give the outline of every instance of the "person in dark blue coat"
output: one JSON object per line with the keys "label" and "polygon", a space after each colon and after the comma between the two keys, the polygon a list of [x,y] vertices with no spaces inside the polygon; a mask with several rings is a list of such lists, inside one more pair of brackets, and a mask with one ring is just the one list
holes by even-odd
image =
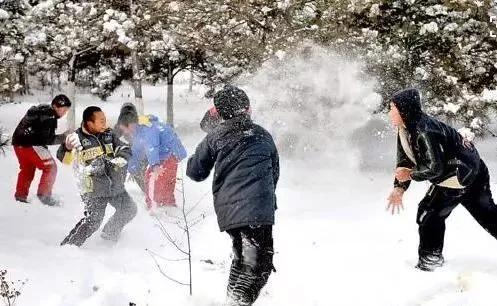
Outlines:
{"label": "person in dark blue coat", "polygon": [[214,166],[213,186],[214,206],[220,230],[228,233],[232,237],[234,255],[229,278],[227,298],[227,305],[252,305],[258,296],[273,270],[273,248],[272,227],[275,221],[276,199],[275,191],[279,176],[279,157],[277,149],[270,134],[263,128],[253,122],[249,116],[250,103],[247,95],[239,88],[228,85],[214,95],[214,104],[223,121],[212,129],[198,146],[194,155],[188,160],[187,175],[194,181],[206,180]]}
{"label": "person in dark blue coat", "polygon": [[118,121],[118,125],[122,132],[132,138],[132,156],[129,162],[128,170],[133,176],[139,173],[144,161],[148,166],[144,177],[146,201],[148,209],[166,206],[176,206],[176,202],[174,194],[175,190],[177,171],[179,162],[184,159],[187,155],[186,151],[177,135],[171,126],[162,122],[156,117],[152,115],[144,116],[139,116],[135,113],[130,112],[121,116]]}

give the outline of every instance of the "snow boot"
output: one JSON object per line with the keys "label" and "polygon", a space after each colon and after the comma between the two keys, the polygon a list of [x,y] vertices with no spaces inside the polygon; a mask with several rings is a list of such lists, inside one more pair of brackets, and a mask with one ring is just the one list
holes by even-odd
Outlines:
{"label": "snow boot", "polygon": [[113,235],[102,231],[100,237],[104,240],[112,242],[117,242],[119,239],[119,235]]}
{"label": "snow boot", "polygon": [[42,204],[49,206],[60,206],[60,201],[57,199],[51,196],[44,196],[38,195],[38,198]]}
{"label": "snow boot", "polygon": [[444,263],[444,257],[440,254],[425,254],[427,255],[420,256],[419,259],[418,264],[414,267],[422,271],[432,272],[433,271],[437,268],[442,267]]}
{"label": "snow boot", "polygon": [[23,197],[16,196],[15,199],[17,202],[29,204],[30,203],[28,199]]}

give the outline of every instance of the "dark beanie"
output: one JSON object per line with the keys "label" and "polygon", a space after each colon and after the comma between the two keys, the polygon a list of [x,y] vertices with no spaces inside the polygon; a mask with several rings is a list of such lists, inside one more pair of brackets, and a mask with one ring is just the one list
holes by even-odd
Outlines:
{"label": "dark beanie", "polygon": [[66,95],[61,94],[59,95],[58,95],[53,99],[51,104],[58,107],[71,107],[72,104],[70,100]]}
{"label": "dark beanie", "polygon": [[247,95],[244,91],[237,87],[230,85],[225,85],[223,89],[217,92],[214,96],[214,104],[220,116],[225,120],[245,114],[250,107],[250,103],[249,99]]}
{"label": "dark beanie", "polygon": [[119,125],[128,126],[133,123],[138,123],[138,114],[135,106],[131,103],[125,103],[121,108],[117,123]]}

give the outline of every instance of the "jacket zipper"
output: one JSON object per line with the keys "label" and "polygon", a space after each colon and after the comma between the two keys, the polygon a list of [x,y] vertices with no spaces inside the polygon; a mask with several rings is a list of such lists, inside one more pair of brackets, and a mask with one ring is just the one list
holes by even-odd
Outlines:
{"label": "jacket zipper", "polygon": [[[88,134],[96,139],[99,145],[103,151],[104,153],[105,156],[106,154],[106,150],[105,148],[100,141],[97,136],[90,134]],[[105,172],[105,176],[106,176],[109,182],[109,194],[112,194],[112,187],[113,185],[112,180],[107,174],[107,172]]]}

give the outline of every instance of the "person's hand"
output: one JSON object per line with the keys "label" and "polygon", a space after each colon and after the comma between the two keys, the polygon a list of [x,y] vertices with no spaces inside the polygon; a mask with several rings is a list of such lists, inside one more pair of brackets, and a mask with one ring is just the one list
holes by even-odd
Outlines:
{"label": "person's hand", "polygon": [[395,171],[395,177],[398,181],[402,183],[411,180],[411,177],[412,169],[407,168],[403,167],[398,167]]}
{"label": "person's hand", "polygon": [[151,174],[151,178],[154,179],[155,179],[160,176],[160,175],[162,171],[161,165],[150,165],[149,168]]}
{"label": "person's hand", "polygon": [[127,164],[127,160],[122,157],[117,157],[112,159],[111,158],[110,163],[113,165],[120,168],[125,167]]}
{"label": "person's hand", "polygon": [[387,211],[391,211],[392,215],[396,214],[395,213],[399,214],[401,210],[404,210],[403,201],[403,195],[405,191],[401,188],[396,187],[392,192],[391,192],[388,198],[388,202]]}
{"label": "person's hand", "polygon": [[81,150],[82,148],[82,146],[79,137],[77,133],[73,132],[66,137],[65,142],[65,147],[69,150],[78,149],[76,150]]}
{"label": "person's hand", "polygon": [[103,158],[97,158],[94,160],[88,165],[83,170],[85,175],[94,176],[103,175],[105,172],[105,162]]}

